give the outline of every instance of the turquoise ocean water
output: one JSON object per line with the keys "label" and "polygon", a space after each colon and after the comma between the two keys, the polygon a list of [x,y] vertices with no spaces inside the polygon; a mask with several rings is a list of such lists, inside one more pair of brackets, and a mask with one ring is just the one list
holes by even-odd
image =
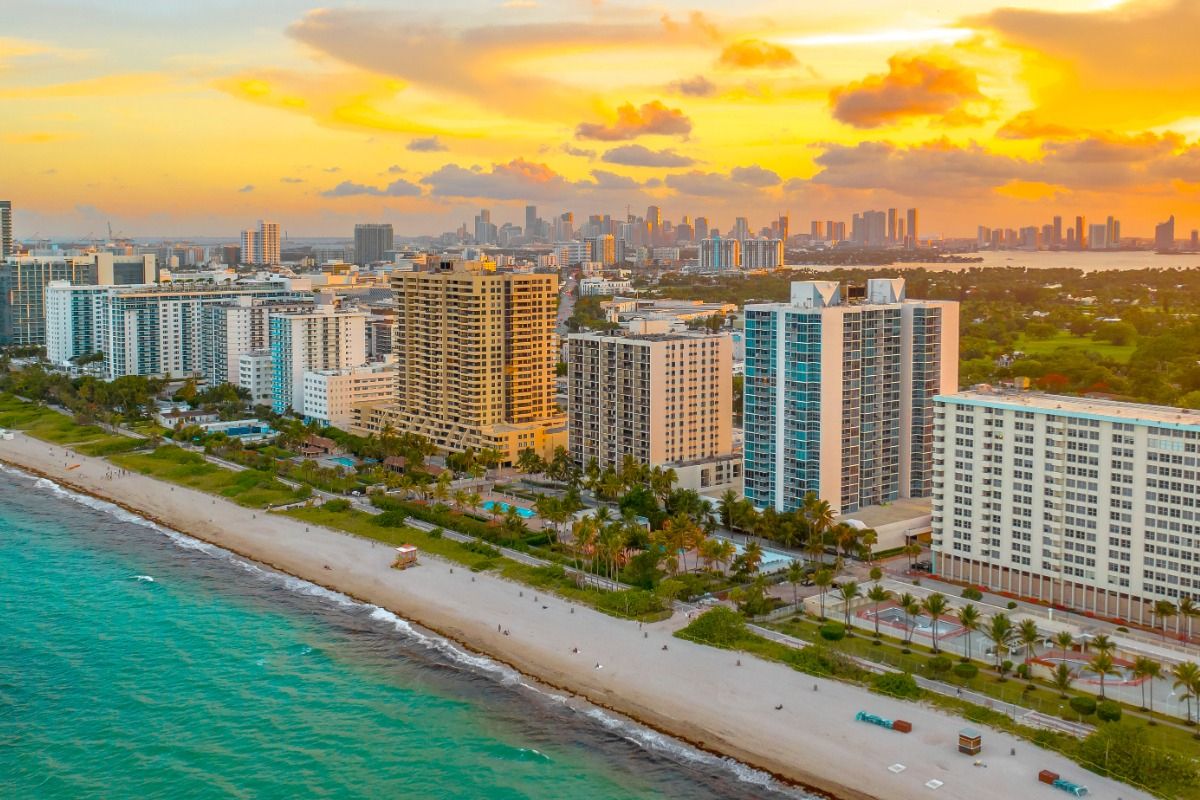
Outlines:
{"label": "turquoise ocean water", "polygon": [[388,613],[256,566],[215,548],[158,528],[98,501],[70,496],[48,483],[5,470],[0,473],[0,798],[567,798],[768,798],[804,796],[740,765],[708,755],[608,714],[536,689],[505,667],[464,653],[447,641],[421,633]]}

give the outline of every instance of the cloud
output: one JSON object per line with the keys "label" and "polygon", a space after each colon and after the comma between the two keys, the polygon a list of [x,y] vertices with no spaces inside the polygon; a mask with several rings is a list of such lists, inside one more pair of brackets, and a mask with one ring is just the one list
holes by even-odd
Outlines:
{"label": "cloud", "polygon": [[667,90],[672,93],[693,97],[708,97],[716,94],[717,88],[714,83],[702,75],[696,75],[690,78],[674,81],[668,84]]}
{"label": "cloud", "polygon": [[729,45],[722,51],[718,63],[726,67],[744,69],[777,69],[794,66],[798,63],[793,53],[783,46],[757,39],[745,39]]}
{"label": "cloud", "polygon": [[236,190],[240,193],[249,193],[254,191],[255,186],[251,184],[247,184]]}
{"label": "cloud", "polygon": [[968,104],[984,100],[975,74],[956,62],[925,56],[895,56],[890,59],[888,73],[875,74],[832,91],[830,97],[834,118],[858,128],[873,128],[917,117],[937,117],[946,124],[959,124],[980,121],[966,110]]}
{"label": "cloud", "polygon": [[669,168],[689,166],[695,163],[695,159],[677,153],[671,149],[667,149],[656,151],[638,144],[622,145],[609,150],[601,158],[603,162],[628,166]]}
{"label": "cloud", "polygon": [[506,164],[493,164],[490,170],[473,171],[454,164],[448,164],[421,179],[421,183],[430,187],[432,196],[516,200],[523,199],[538,200],[565,196],[570,190],[570,183],[546,165],[517,158]]}
{"label": "cloud", "polygon": [[388,173],[393,174],[399,174],[407,172],[406,169],[397,164],[393,164],[388,167]]}
{"label": "cloud", "polygon": [[1040,121],[1034,111],[1024,111],[1005,122],[996,132],[997,138],[1018,140],[1029,139],[1068,139],[1079,135],[1080,131],[1070,126]]}
{"label": "cloud", "polygon": [[429,137],[413,139],[406,146],[407,150],[415,152],[435,152],[444,151],[448,149],[436,135]]}
{"label": "cloud", "polygon": [[280,182],[292,184],[304,183],[305,179],[301,178],[291,177],[281,177]]}
{"label": "cloud", "polygon": [[[934,194],[950,197],[972,197],[1017,179],[1037,179],[1030,162],[992,153],[975,143],[962,146],[941,139],[909,147],[901,147],[888,142],[871,141],[850,145],[829,144],[814,160],[820,169],[811,179],[812,183],[836,188],[887,191],[910,197],[920,197]],[[787,188],[791,190],[801,187],[807,181],[789,181]]]}
{"label": "cloud", "polygon": [[668,108],[660,101],[656,100],[636,108],[629,102],[617,109],[617,119],[610,124],[596,123],[580,123],[576,129],[576,137],[604,141],[615,141],[632,139],[645,135],[677,135],[686,138],[692,127],[691,120],[679,109]]}
{"label": "cloud", "polygon": [[398,179],[382,189],[377,187],[349,181],[343,181],[336,186],[319,194],[324,197],[343,197],[364,195],[369,196],[405,197],[414,196],[420,196],[422,192],[420,186],[403,179]]}
{"label": "cloud", "polygon": [[336,166],[329,167],[323,168],[323,171],[329,173],[335,173],[340,172],[341,168]]}
{"label": "cloud", "polygon": [[594,188],[601,190],[626,191],[639,189],[642,185],[634,179],[608,171],[596,169],[590,172],[595,181]]}
{"label": "cloud", "polygon": [[768,188],[779,184],[781,180],[777,173],[755,165],[745,167],[735,167],[727,174],[694,170],[686,173],[669,175],[664,180],[665,185],[681,194],[704,197],[725,197],[730,198],[743,197],[752,190]]}
{"label": "cloud", "polygon": [[560,146],[560,150],[564,153],[568,155],[590,159],[594,159],[597,154],[595,150],[574,147],[570,143],[565,143]]}

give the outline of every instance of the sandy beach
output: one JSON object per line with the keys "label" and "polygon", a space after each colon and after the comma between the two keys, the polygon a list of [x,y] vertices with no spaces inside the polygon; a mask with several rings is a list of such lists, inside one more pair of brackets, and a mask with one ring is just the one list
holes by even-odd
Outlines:
{"label": "sandy beach", "polygon": [[[421,566],[401,572],[390,568],[395,551],[383,544],[241,507],[221,499],[138,475],[105,478],[116,467],[19,434],[0,443],[0,460],[79,491],[101,497],[165,525],[296,576],[384,608],[542,681],[693,743],[841,798],[965,798],[987,800],[1067,796],[1037,781],[1038,770],[1049,769],[1090,788],[1092,797],[1131,800],[1149,795],[1087,772],[1067,759],[1000,732],[984,729],[984,751],[978,759],[956,753],[957,731],[969,724],[930,708],[875,695],[857,687],[814,678],[773,663],[739,654],[687,643],[670,635],[687,621],[681,617],[642,627],[486,574],[477,574],[423,554]],[[910,721],[914,730],[907,735],[853,721],[858,710]],[[925,783],[941,781],[936,790]]]}

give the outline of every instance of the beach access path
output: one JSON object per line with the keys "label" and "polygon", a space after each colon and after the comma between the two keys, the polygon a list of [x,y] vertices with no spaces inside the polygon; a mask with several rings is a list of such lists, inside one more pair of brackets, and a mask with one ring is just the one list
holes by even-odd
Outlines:
{"label": "beach access path", "polygon": [[[671,634],[687,621],[683,614],[654,625],[621,620],[498,577],[423,555],[420,567],[399,571],[391,568],[395,550],[386,545],[275,514],[243,508],[222,499],[134,473],[108,478],[117,467],[17,433],[12,440],[0,440],[0,460],[113,502],[160,523],[291,574],[382,607],[513,667],[528,675],[698,745],[842,798],[1005,800],[1043,797],[1054,800],[1064,793],[1037,781],[1038,770],[1048,769],[1089,787],[1094,798],[1134,800],[1150,795],[1090,773],[1065,758],[1007,734],[984,728],[984,753],[972,758],[956,752],[957,731],[969,723],[934,708],[875,695],[862,688],[801,674],[784,665],[680,640]],[[913,723],[912,733],[903,734],[853,720],[858,710]]]}

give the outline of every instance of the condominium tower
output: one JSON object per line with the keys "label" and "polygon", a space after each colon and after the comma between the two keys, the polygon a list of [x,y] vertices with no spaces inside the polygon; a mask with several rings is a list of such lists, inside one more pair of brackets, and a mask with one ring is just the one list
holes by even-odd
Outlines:
{"label": "condominium tower", "polygon": [[389,224],[360,223],[355,225],[354,236],[354,260],[356,264],[365,266],[385,259],[385,253],[394,249],[394,237],[393,226]]}
{"label": "condominium tower", "polygon": [[1151,623],[1154,601],[1200,597],[1200,412],[1120,402],[983,388],[936,398],[935,470],[932,521],[935,573],[946,577],[1103,616]]}
{"label": "condominium tower", "polygon": [[871,279],[864,289],[826,281],[793,282],[790,302],[745,306],[744,461],[745,496],[757,506],[783,511],[798,508],[807,492],[814,492],[841,514],[901,498],[928,496],[932,489],[933,396],[958,389],[958,306],[955,302],[906,300],[903,279]]}
{"label": "condominium tower", "polygon": [[259,220],[257,229],[245,230],[241,232],[241,258],[243,263],[257,265],[276,265],[281,263],[281,254],[280,231],[278,223]]}
{"label": "condominium tower", "polygon": [[273,314],[301,313],[312,309],[313,301],[309,297],[284,299],[247,294],[231,300],[204,304],[201,310],[201,333],[199,341],[203,376],[210,384],[239,383],[241,372],[239,361],[242,354],[266,349],[269,345],[269,317]]}
{"label": "condominium tower", "polygon": [[271,315],[269,321],[269,344],[273,365],[272,408],[276,413],[303,412],[305,404],[305,373],[359,367],[366,363],[366,312],[338,310],[330,296],[325,296],[308,312]]}
{"label": "condominium tower", "polygon": [[394,402],[362,408],[357,427],[364,433],[378,432],[387,427],[423,435],[442,448],[457,450],[490,448],[501,452],[503,461],[513,462],[522,450],[532,449],[546,456],[566,444],[565,418],[554,403],[558,280],[555,274],[487,272],[481,263],[431,257],[421,271],[395,273],[391,280],[397,308],[395,349],[400,384]]}
{"label": "condominium tower", "polygon": [[729,334],[669,333],[664,321],[656,328],[645,322],[628,334],[582,333],[569,336],[568,351],[569,451],[574,462],[584,468],[594,460],[600,468],[619,469],[627,456],[644,465],[677,467],[677,473],[694,464],[705,473],[693,488],[701,489],[727,483],[740,473],[740,464],[734,464],[732,437],[732,346]]}
{"label": "condominium tower", "polygon": [[0,261],[15,253],[12,226],[12,205],[10,200],[0,200]]}

